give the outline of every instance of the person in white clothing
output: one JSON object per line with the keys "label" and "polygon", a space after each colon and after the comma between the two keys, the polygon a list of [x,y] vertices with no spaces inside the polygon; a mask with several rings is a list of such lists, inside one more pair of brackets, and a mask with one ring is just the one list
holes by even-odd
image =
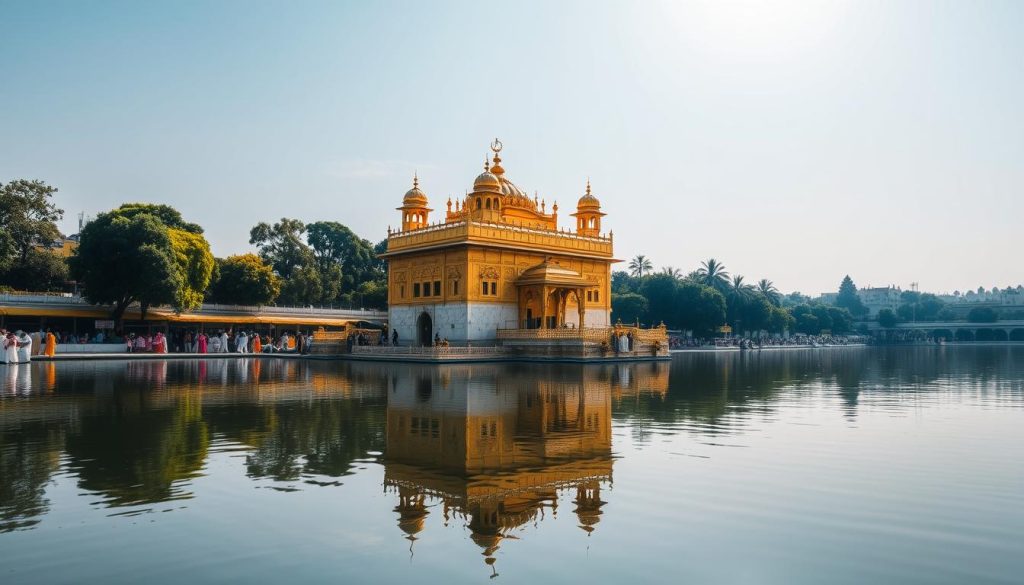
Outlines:
{"label": "person in white clothing", "polygon": [[222,331],[220,338],[220,347],[219,351],[222,353],[227,353],[229,350],[229,340],[227,332]]}
{"label": "person in white clothing", "polygon": [[31,338],[23,331],[19,330],[16,335],[18,348],[17,363],[29,363],[31,359],[31,354],[33,342]]}
{"label": "person in white clothing", "polygon": [[14,334],[10,332],[6,332],[6,335],[0,341],[0,348],[3,356],[0,362],[13,365],[18,363],[17,340]]}
{"label": "person in white clothing", "polygon": [[248,353],[248,335],[242,330],[238,335],[236,339],[236,349],[237,353]]}

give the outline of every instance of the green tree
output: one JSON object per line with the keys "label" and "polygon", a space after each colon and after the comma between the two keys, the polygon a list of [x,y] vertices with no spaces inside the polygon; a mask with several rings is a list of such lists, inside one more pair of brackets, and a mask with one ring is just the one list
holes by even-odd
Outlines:
{"label": "green tree", "polygon": [[757,283],[756,288],[757,292],[770,303],[776,306],[780,306],[780,298],[781,296],[778,290],[773,283],[773,282],[767,279],[762,279]]}
{"label": "green tree", "polygon": [[342,293],[351,291],[365,281],[384,279],[384,275],[379,266],[373,244],[359,237],[349,228],[337,222],[317,222],[306,225],[307,240],[313,251],[318,267],[322,273],[329,273],[332,266],[339,266],[341,275],[340,288]]}
{"label": "green tree", "polygon": [[713,258],[703,262],[696,272],[701,284],[715,289],[724,295],[728,292],[730,283],[729,274],[726,270],[724,265]]}
{"label": "green tree", "polygon": [[768,330],[773,333],[782,333],[794,328],[795,320],[790,311],[778,306],[774,306],[770,316]]}
{"label": "green tree", "polygon": [[115,211],[100,215],[84,227],[80,235],[80,246],[70,260],[71,274],[82,285],[84,297],[92,303],[113,305],[112,318],[119,322],[128,306],[135,302],[140,302],[144,310],[150,306],[174,303],[182,283],[181,271],[176,266],[168,229],[157,217],[146,214],[137,214],[130,218],[119,214]]}
{"label": "green tree", "polygon": [[625,293],[612,293],[612,312],[613,316],[616,320],[620,320],[624,323],[634,323],[646,318],[648,311],[648,303],[645,297],[636,293],[627,292]]}
{"label": "green tree", "polygon": [[[728,284],[725,294],[727,302],[727,320],[737,328],[741,325],[740,322],[743,318],[744,313],[747,306],[754,296],[754,292],[753,287],[744,282],[744,277],[736,274]],[[743,324],[744,327],[750,327],[750,324]]]}
{"label": "green tree", "polygon": [[281,285],[280,280],[273,271],[259,256],[250,253],[217,260],[217,277],[211,284],[210,289],[212,300],[219,303],[262,306],[270,303],[279,296]]}
{"label": "green tree", "polygon": [[287,278],[283,278],[281,289],[277,302],[284,305],[301,306],[311,306],[321,303],[323,298],[323,282],[320,274],[314,263],[294,268]]}
{"label": "green tree", "polygon": [[348,293],[348,304],[353,307],[379,309],[385,309],[387,306],[387,298],[388,290],[384,279],[362,281],[355,291]]}
{"label": "green tree", "polygon": [[930,293],[922,293],[915,291],[903,291],[900,296],[900,303],[897,309],[897,313],[900,318],[905,321],[929,321],[936,320],[945,307],[945,303],[935,295]]}
{"label": "green tree", "polygon": [[793,327],[796,332],[809,335],[817,335],[822,329],[818,316],[814,314],[812,307],[807,304],[801,304],[794,307],[790,310],[792,316],[794,320]]}
{"label": "green tree", "polygon": [[832,331],[834,325],[834,321],[832,315],[829,310],[831,307],[819,304],[810,306],[812,313],[817,320],[818,330],[811,333],[814,334],[819,334],[828,331]]}
{"label": "green tree", "polygon": [[195,234],[203,234],[203,228],[197,224],[185,221],[179,211],[169,205],[145,203],[127,203],[117,207],[116,212],[121,216],[131,219],[139,215],[148,215],[156,218],[168,228],[178,229]]}
{"label": "green tree", "polygon": [[611,276],[612,278],[611,285],[613,293],[623,294],[630,292],[638,293],[640,286],[640,279],[625,271],[614,271]]}
{"label": "green tree", "polygon": [[837,307],[827,307],[828,316],[831,320],[831,333],[838,335],[844,335],[852,332],[854,319],[848,309]]}
{"label": "green tree", "polygon": [[663,321],[670,324],[675,320],[676,300],[676,289],[679,283],[673,278],[664,274],[655,274],[646,278],[641,287],[641,294],[647,299],[648,309],[646,321],[653,324]]}
{"label": "green tree", "polygon": [[877,320],[880,326],[887,328],[895,327],[898,322],[897,314],[889,308],[880,309],[877,315]]}
{"label": "green tree", "polygon": [[670,323],[675,326],[690,330],[700,337],[708,337],[713,335],[716,328],[724,324],[726,315],[726,299],[719,291],[704,285],[691,282],[683,282],[676,287],[675,304],[675,317]]}
{"label": "green tree", "polygon": [[765,298],[759,295],[756,295],[745,301],[739,311],[739,317],[736,322],[742,325],[744,331],[753,331],[770,330],[772,325],[772,318],[775,307]]}
{"label": "green tree", "polygon": [[970,323],[995,323],[998,319],[998,313],[993,309],[989,307],[974,307],[968,313],[967,318]]}
{"label": "green tree", "polygon": [[835,306],[847,309],[853,316],[858,317],[867,314],[868,310],[863,304],[857,292],[857,288],[849,275],[846,275],[841,282],[835,304]]}
{"label": "green tree", "polygon": [[639,279],[643,279],[644,275],[650,272],[654,268],[652,263],[645,255],[637,255],[631,260],[629,265],[630,273]]}
{"label": "green tree", "polygon": [[2,282],[15,289],[39,291],[57,291],[63,289],[69,277],[68,264],[65,259],[45,249],[31,249],[25,261],[12,264],[9,269],[2,274]]}
{"label": "green tree", "polygon": [[57,189],[41,181],[19,179],[6,184],[0,183],[0,270],[13,266],[27,267],[30,253],[37,245],[45,245],[62,237],[55,223],[63,218],[63,211],[50,202]]}
{"label": "green tree", "polygon": [[310,266],[315,264],[314,254],[309,246],[305,243],[304,238],[306,227],[302,221],[294,219],[282,218],[280,222],[270,225],[262,221],[251,229],[249,243],[256,246],[261,257],[272,266],[275,272],[282,278],[289,278],[294,269]]}
{"label": "green tree", "polygon": [[171,246],[172,256],[179,274],[179,285],[174,294],[174,307],[179,311],[195,309],[202,305],[205,292],[209,286],[215,261],[207,241],[201,234],[177,228],[168,228],[168,234]]}
{"label": "green tree", "polygon": [[250,243],[256,245],[261,258],[273,267],[274,271],[283,280],[278,302],[287,305],[306,305],[319,304],[324,298],[324,282],[312,249],[304,240],[306,225],[297,219],[282,218],[279,222],[272,225],[262,222],[253,227],[250,233]]}
{"label": "green tree", "polygon": [[681,280],[683,277],[682,271],[680,269],[670,266],[662,267],[660,273],[671,277],[677,280]]}

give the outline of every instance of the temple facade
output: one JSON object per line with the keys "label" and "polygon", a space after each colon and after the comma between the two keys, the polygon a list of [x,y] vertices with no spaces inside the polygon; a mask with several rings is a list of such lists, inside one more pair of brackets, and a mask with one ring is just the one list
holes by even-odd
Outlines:
{"label": "temple facade", "polygon": [[559,228],[557,202],[550,206],[536,194],[531,197],[507,177],[500,156],[502,145],[497,140],[490,146],[494,154],[463,199],[448,198],[443,216],[434,220],[427,194],[419,186],[418,176],[402,200],[400,229],[388,229],[387,250],[382,256],[388,261],[389,326],[398,332],[402,344],[430,345],[436,337],[458,344],[496,340],[499,330],[609,327],[611,323],[611,266],[614,261],[612,235],[602,233],[603,214],[599,200],[592,194],[589,180],[572,216],[574,229]]}

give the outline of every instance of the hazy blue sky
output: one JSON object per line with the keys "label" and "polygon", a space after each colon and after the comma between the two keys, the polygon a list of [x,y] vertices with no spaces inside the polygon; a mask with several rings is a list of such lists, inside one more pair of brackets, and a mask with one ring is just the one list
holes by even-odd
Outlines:
{"label": "hazy blue sky", "polygon": [[556,2],[374,3],[310,2],[62,2],[1,0],[0,22],[0,180],[37,177],[59,187],[69,233],[79,210],[92,214],[134,200],[170,203],[204,226],[217,256],[247,251],[250,226],[281,217],[340,220],[374,242],[383,238],[416,168],[435,209],[471,186],[491,139],[501,137],[507,176],[570,213],[589,176],[615,233],[618,258],[644,253],[658,266],[671,265],[688,271],[712,255],[748,279],[771,278],[785,291],[833,291],[846,272],[861,286],[917,281],[928,291],[1024,282],[1021,188],[1024,168],[1024,2]]}

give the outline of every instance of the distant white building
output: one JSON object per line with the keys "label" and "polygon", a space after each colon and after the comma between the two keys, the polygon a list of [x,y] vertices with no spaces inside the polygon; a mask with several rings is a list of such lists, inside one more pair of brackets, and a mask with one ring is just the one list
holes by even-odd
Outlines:
{"label": "distant white building", "polygon": [[[862,289],[858,289],[857,293],[862,303],[868,310],[867,318],[875,318],[880,310],[888,308],[895,312],[899,304],[900,295],[902,291],[899,287],[889,286],[890,287],[874,288],[870,287]],[[838,292],[826,292],[819,295],[818,300],[826,304],[835,305],[838,297]]]}
{"label": "distant white building", "polygon": [[868,310],[868,318],[875,318],[882,309],[889,309],[895,312],[899,305],[900,296],[902,291],[899,287],[893,286],[886,287],[870,287],[857,290],[861,301]]}

